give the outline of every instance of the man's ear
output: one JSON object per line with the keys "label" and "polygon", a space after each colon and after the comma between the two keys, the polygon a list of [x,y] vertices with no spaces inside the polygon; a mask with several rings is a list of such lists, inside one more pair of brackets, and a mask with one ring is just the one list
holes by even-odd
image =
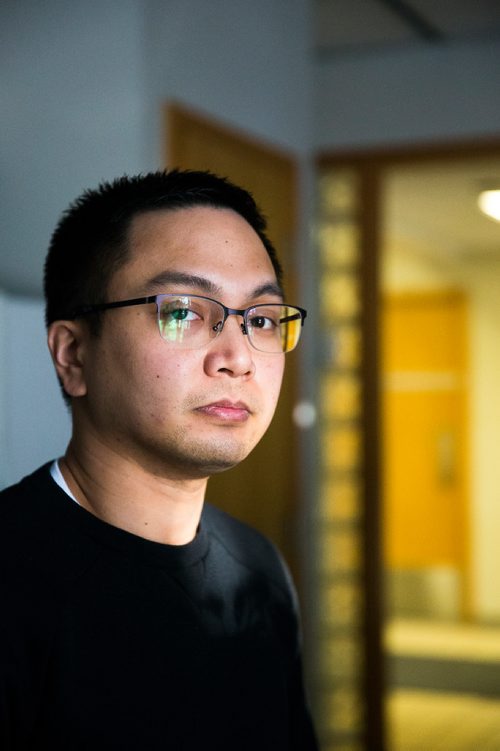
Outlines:
{"label": "man's ear", "polygon": [[88,335],[81,323],[76,321],[59,320],[51,323],[48,328],[48,346],[59,378],[65,392],[71,397],[84,396],[87,392],[83,364],[84,340]]}

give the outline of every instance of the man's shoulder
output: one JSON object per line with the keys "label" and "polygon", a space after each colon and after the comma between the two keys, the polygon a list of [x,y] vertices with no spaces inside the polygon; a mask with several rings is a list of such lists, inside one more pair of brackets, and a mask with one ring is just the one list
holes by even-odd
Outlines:
{"label": "man's shoulder", "polygon": [[13,485],[6,488],[0,492],[0,567],[9,572],[8,580],[12,582],[30,579],[34,582],[51,582],[56,586],[58,581],[78,575],[89,556],[89,551],[81,543],[77,525],[71,522],[72,500],[64,498],[64,493],[51,478],[49,462]]}
{"label": "man's shoulder", "polygon": [[223,542],[226,548],[236,555],[244,553],[248,556],[259,559],[263,556],[275,560],[279,555],[275,546],[267,537],[253,527],[220,509],[210,503],[206,503],[203,512],[203,521],[209,532]]}
{"label": "man's shoulder", "polygon": [[221,544],[234,561],[257,573],[260,573],[274,581],[276,585],[294,592],[294,588],[288,568],[278,548],[263,534],[246,523],[232,516],[211,504],[206,502],[203,514],[203,522],[209,534]]}
{"label": "man's shoulder", "polygon": [[36,510],[40,500],[51,491],[53,482],[50,476],[50,464],[48,463],[39,468],[16,483],[0,491],[0,528],[4,530],[11,524],[22,523],[25,528],[30,522],[31,518],[30,509]]}

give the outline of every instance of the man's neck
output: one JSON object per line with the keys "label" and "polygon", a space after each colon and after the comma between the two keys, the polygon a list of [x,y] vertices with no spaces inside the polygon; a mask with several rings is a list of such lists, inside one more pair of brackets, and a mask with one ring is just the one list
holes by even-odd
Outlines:
{"label": "man's neck", "polygon": [[87,450],[71,441],[66,453],[59,463],[62,474],[75,498],[81,506],[105,522],[151,541],[173,545],[187,544],[194,539],[199,524],[207,481],[206,479],[187,479],[171,478],[146,470],[142,466],[100,446],[95,450]]}

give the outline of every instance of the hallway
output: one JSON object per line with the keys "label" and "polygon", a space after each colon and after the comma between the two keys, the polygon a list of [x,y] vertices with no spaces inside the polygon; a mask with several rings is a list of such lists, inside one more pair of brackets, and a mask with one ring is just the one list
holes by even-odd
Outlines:
{"label": "hallway", "polygon": [[387,653],[389,658],[391,691],[387,703],[388,751],[500,751],[500,628],[427,621],[396,620],[387,627],[386,634]]}

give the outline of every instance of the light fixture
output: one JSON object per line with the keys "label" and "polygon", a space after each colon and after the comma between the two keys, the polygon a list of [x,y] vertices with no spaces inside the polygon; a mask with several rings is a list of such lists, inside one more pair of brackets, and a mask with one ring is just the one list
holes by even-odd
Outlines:
{"label": "light fixture", "polygon": [[494,190],[483,190],[478,197],[478,204],[481,211],[487,216],[495,221],[500,222],[500,189],[496,189]]}

